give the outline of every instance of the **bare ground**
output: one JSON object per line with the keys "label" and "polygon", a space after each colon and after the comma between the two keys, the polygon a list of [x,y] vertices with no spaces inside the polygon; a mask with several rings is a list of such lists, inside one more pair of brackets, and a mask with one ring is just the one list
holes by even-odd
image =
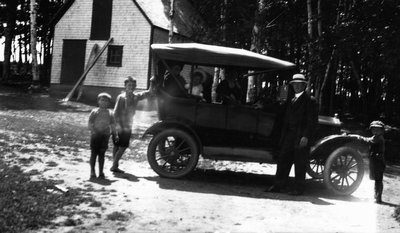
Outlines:
{"label": "bare ground", "polygon": [[9,166],[17,165],[33,173],[32,179],[50,179],[59,181],[61,189],[77,188],[92,196],[96,201],[68,207],[77,211],[74,216],[57,216],[48,227],[31,232],[399,232],[400,226],[393,217],[394,209],[400,202],[400,167],[393,165],[388,167],[384,180],[384,205],[375,204],[372,197],[373,183],[365,177],[360,187],[353,195],[346,197],[339,197],[330,194],[319,181],[307,180],[307,193],[303,196],[295,197],[284,194],[275,194],[262,192],[265,188],[272,184],[275,165],[251,163],[200,161],[198,169],[185,179],[175,180],[159,178],[150,168],[146,160],[146,152],[149,138],[142,139],[141,135],[150,124],[157,120],[154,112],[139,111],[135,117],[135,128],[131,146],[124,155],[121,167],[127,173],[116,176],[108,171],[111,164],[111,154],[110,149],[106,156],[106,180],[89,181],[89,161],[88,133],[86,129],[88,114],[92,107],[74,102],[62,103],[45,95],[32,96],[9,90],[0,90],[0,153],[3,159]]}

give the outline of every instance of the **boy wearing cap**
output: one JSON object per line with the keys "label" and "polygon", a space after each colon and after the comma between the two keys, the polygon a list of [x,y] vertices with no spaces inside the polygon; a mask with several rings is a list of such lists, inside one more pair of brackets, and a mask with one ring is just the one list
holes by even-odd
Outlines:
{"label": "boy wearing cap", "polygon": [[356,136],[358,139],[364,141],[370,145],[369,159],[369,167],[370,171],[369,176],[371,180],[375,180],[374,195],[376,203],[382,203],[383,181],[383,175],[386,165],[384,157],[385,149],[385,140],[383,136],[384,132],[384,126],[383,122],[379,121],[372,121],[370,125],[370,129],[373,135],[370,137],[364,137],[357,135]]}
{"label": "boy wearing cap", "polygon": [[103,171],[105,153],[108,148],[108,144],[111,132],[115,132],[115,122],[114,117],[112,111],[107,108],[111,100],[111,96],[107,93],[100,93],[97,98],[99,107],[92,110],[89,117],[88,123],[88,127],[90,131],[91,135],[90,141],[91,153],[90,162],[91,172],[90,177],[91,179],[96,178],[95,167],[97,157],[98,157],[99,167],[99,178],[105,178]]}
{"label": "boy wearing cap", "polygon": [[290,82],[290,84],[294,92],[294,97],[287,100],[285,114],[283,120],[280,142],[280,152],[277,164],[277,168],[274,185],[267,189],[268,192],[281,192],[285,187],[293,162],[295,166],[295,183],[294,190],[290,191],[289,194],[294,195],[302,195],[304,191],[305,181],[306,166],[310,149],[310,143],[318,122],[318,108],[316,100],[305,91],[307,85],[307,81],[304,75],[300,74],[295,74]]}
{"label": "boy wearing cap", "polygon": [[118,173],[124,173],[119,167],[119,161],[125,151],[129,145],[131,135],[131,131],[133,122],[133,117],[135,113],[138,102],[150,96],[151,87],[146,91],[139,93],[133,93],[136,88],[136,81],[133,77],[129,76],[124,81],[125,88],[125,92],[121,94],[117,97],[116,103],[114,109],[114,118],[115,116],[117,135],[118,137],[113,140],[114,144],[113,155],[113,164],[110,171]]}

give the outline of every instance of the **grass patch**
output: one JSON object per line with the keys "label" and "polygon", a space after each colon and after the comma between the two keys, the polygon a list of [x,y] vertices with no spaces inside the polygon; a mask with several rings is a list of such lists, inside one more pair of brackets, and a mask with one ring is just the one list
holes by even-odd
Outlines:
{"label": "grass patch", "polygon": [[90,205],[88,206],[93,207],[101,207],[102,205],[102,203],[98,201],[92,201]]}
{"label": "grass patch", "polygon": [[129,215],[121,212],[116,211],[112,212],[113,213],[107,215],[107,219],[109,220],[116,221],[128,221],[129,219]]}
{"label": "grass patch", "polygon": [[72,204],[77,205],[92,200],[92,198],[82,195],[81,191],[76,189],[71,189],[64,193],[53,189],[58,182],[52,180],[36,181],[31,181],[29,173],[24,173],[18,166],[8,167],[1,159],[0,162],[0,232],[21,232],[30,229],[36,229],[51,224],[51,221],[58,216],[66,214],[72,214],[70,209],[68,213],[62,208]]}

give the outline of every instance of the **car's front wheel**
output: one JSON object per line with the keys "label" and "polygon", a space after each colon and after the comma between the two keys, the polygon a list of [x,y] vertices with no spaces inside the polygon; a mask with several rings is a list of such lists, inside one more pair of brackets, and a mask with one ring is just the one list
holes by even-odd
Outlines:
{"label": "car's front wheel", "polygon": [[344,146],[337,149],[331,153],[327,160],[325,164],[324,175],[324,182],[327,188],[332,191],[336,194],[341,195],[349,195],[353,193],[359,186],[363,178],[364,172],[364,165],[362,156],[355,150],[347,146]]}
{"label": "car's front wheel", "polygon": [[148,161],[152,169],[160,176],[170,178],[179,178],[184,176],[191,172],[196,167],[199,157],[198,149],[195,141],[192,136],[184,131],[177,129],[167,129],[155,135],[149,143],[147,155]]}

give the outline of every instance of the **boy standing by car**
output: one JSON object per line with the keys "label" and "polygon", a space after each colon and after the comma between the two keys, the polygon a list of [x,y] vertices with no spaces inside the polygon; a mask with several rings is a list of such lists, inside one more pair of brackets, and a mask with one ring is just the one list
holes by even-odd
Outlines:
{"label": "boy standing by car", "polygon": [[369,167],[370,171],[369,175],[370,179],[375,181],[374,196],[376,203],[382,203],[383,181],[383,175],[386,165],[384,157],[385,149],[385,140],[383,136],[384,134],[384,126],[383,122],[379,121],[372,121],[370,124],[370,129],[372,133],[372,137],[355,136],[359,139],[369,144],[370,145],[369,160]]}
{"label": "boy standing by car", "polygon": [[136,79],[128,75],[124,82],[125,88],[125,92],[121,94],[117,97],[116,103],[114,109],[114,115],[116,123],[116,129],[118,137],[114,138],[113,160],[113,164],[110,171],[117,173],[123,173],[124,171],[119,168],[119,161],[125,151],[129,145],[130,140],[134,114],[135,114],[138,102],[150,96],[151,87],[146,91],[139,93],[134,94],[134,90],[136,89]]}
{"label": "boy standing by car", "polygon": [[99,107],[92,110],[89,117],[88,125],[91,135],[90,141],[91,153],[90,162],[91,172],[90,177],[91,179],[96,178],[95,167],[97,157],[98,157],[99,167],[99,178],[105,178],[103,170],[104,166],[104,161],[105,153],[108,148],[108,144],[111,132],[115,133],[115,122],[114,117],[112,111],[107,108],[111,100],[111,96],[107,93],[100,93],[97,98]]}

